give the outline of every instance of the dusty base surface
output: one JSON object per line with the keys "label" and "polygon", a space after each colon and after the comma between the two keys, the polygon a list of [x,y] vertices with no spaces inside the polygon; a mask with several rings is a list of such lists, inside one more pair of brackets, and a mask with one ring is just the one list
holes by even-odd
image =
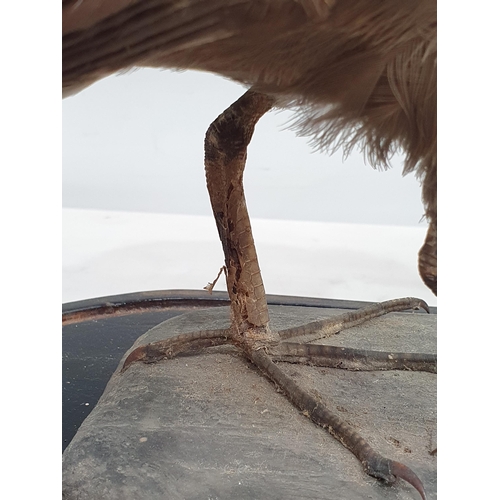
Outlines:
{"label": "dusty base surface", "polygon": [[[222,346],[195,356],[181,357],[151,365],[135,363],[122,375],[117,368],[98,404],[83,424],[63,455],[63,499],[86,499],[183,499],[190,500],[275,499],[418,499],[419,495],[412,487],[400,481],[390,488],[364,474],[358,460],[327,433],[304,416],[265,378],[233,348]],[[280,364],[288,373],[356,428],[378,452],[411,467],[422,479],[429,499],[437,498],[436,461],[436,378],[435,374],[397,371],[385,372],[350,372],[336,369]],[[436,353],[436,315],[412,313],[393,313],[318,342],[336,345],[380,350]],[[228,307],[188,313],[160,324],[138,339],[136,346],[185,332],[228,326]],[[343,310],[275,306],[270,308],[271,327],[279,329],[338,314]]]}

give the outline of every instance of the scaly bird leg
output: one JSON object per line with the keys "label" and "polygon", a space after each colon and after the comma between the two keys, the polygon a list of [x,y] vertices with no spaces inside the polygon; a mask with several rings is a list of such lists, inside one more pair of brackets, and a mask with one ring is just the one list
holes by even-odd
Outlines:
{"label": "scaly bird leg", "polygon": [[366,473],[391,484],[399,477],[412,485],[425,500],[425,491],[420,480],[412,470],[400,463],[383,457],[372,449],[359,433],[296,383],[273,361],[283,361],[360,370],[373,369],[402,369],[435,371],[436,356],[401,353],[385,353],[288,342],[282,340],[300,336],[309,341],[326,337],[390,312],[422,308],[429,311],[424,301],[412,298],[398,299],[381,303],[295,328],[273,333],[270,329],[267,304],[243,192],[243,175],[248,147],[256,122],[274,105],[271,97],[250,90],[218,117],[208,129],[205,142],[205,160],[208,189],[217,226],[224,251],[228,291],[231,302],[231,325],[229,329],[186,334],[137,348],[126,359],[122,371],[126,370],[134,361],[154,362],[205,347],[233,343],[270,379],[279,386],[295,406],[317,424],[325,428],[360,460]]}
{"label": "scaly bird leg", "polygon": [[266,338],[269,334],[269,317],[264,287],[259,267],[243,190],[243,175],[247,154],[247,147],[252,137],[255,125],[260,117],[272,107],[274,100],[266,95],[248,91],[213,122],[206,133],[205,144],[205,162],[207,185],[214,215],[225,256],[227,287],[231,303],[232,325],[242,335],[254,334]]}

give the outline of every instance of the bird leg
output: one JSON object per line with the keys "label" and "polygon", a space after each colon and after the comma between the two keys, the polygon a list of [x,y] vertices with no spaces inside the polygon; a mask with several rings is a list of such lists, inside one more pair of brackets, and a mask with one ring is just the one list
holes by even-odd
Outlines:
{"label": "bird leg", "polygon": [[224,252],[227,284],[231,305],[231,325],[228,329],[188,333],[139,347],[130,353],[123,365],[122,373],[135,361],[152,363],[181,354],[193,353],[202,348],[230,343],[234,345],[270,379],[280,387],[289,400],[314,422],[327,430],[359,459],[367,473],[391,485],[398,477],[412,484],[424,500],[426,496],[422,483],[413,471],[403,464],[383,457],[372,449],[357,431],[301,387],[282,370],[275,361],[309,364],[355,370],[380,370],[397,369],[436,372],[436,357],[431,355],[400,353],[387,353],[285,341],[299,336],[308,341],[324,338],[390,312],[422,308],[428,312],[428,306],[421,299],[409,298],[391,300],[339,315],[332,318],[277,332],[270,330],[268,309],[243,191],[243,174],[249,145],[256,122],[274,105],[271,97],[250,90],[219,116],[208,129],[205,141],[205,160],[207,183],[213,210]]}
{"label": "bird leg", "polygon": [[273,99],[265,95],[248,91],[213,122],[206,133],[205,144],[205,163],[207,184],[213,211],[225,257],[227,287],[231,303],[232,325],[242,336],[251,333],[265,337],[269,335],[269,317],[264,287],[259,267],[243,190],[243,175],[247,154],[247,147],[252,137],[255,125],[260,117],[272,107]]}

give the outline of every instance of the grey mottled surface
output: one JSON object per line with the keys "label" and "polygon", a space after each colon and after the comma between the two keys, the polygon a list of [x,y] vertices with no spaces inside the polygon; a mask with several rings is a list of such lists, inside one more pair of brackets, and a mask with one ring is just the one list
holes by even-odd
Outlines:
{"label": "grey mottled surface", "polygon": [[[356,458],[322,429],[313,424],[232,348],[221,347],[197,356],[183,357],[153,365],[135,364],[123,374],[114,374],[97,406],[85,421],[63,455],[63,498],[73,500],[184,499],[188,500],[275,499],[322,499],[326,500],[385,499],[402,500],[419,498],[418,492],[402,481],[390,488],[365,475]],[[357,428],[376,450],[411,467],[422,479],[430,499],[436,499],[436,457],[430,453],[436,446],[436,376],[428,373],[400,372],[356,372],[282,364],[286,371]],[[394,313],[362,326],[347,330],[323,342],[336,345],[393,351],[436,352],[436,315]],[[191,312],[158,325],[137,341],[142,344],[184,332],[228,326],[228,308]],[[337,310],[278,306],[271,308],[272,327],[281,328],[342,312]]]}

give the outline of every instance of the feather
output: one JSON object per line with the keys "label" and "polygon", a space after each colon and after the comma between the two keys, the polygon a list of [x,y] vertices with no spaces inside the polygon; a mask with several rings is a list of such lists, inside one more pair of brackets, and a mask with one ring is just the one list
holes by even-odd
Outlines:
{"label": "feather", "polygon": [[63,1],[63,93],[72,94],[106,75],[136,67],[147,67],[202,70],[217,73],[252,87],[257,91],[273,96],[279,107],[295,109],[296,113],[291,125],[299,135],[310,137],[313,147],[330,153],[342,147],[346,155],[355,147],[360,148],[374,168],[387,168],[394,153],[401,150],[405,156],[404,174],[415,172],[422,184],[422,197],[426,215],[434,229],[430,249],[436,249],[437,217],[436,181],[437,171],[436,87],[437,33],[435,0],[85,0],[80,2]]}

